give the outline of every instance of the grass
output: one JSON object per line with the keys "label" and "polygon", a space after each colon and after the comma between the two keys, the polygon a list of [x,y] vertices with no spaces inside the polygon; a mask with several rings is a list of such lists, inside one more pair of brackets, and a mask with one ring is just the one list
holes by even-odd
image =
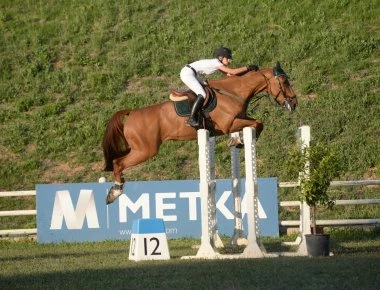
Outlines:
{"label": "grass", "polygon": [[[288,151],[296,142],[296,130],[300,122],[311,126],[313,139],[339,147],[344,164],[344,179],[379,178],[379,103],[377,98],[379,85],[380,4],[376,1],[285,1],[245,1],[227,2],[221,5],[219,1],[145,1],[128,0],[123,2],[98,0],[90,1],[13,1],[5,0],[0,3],[0,56],[2,63],[0,70],[0,190],[16,190],[33,189],[36,183],[92,182],[103,175],[101,141],[106,122],[117,109],[136,108],[167,100],[171,88],[184,88],[178,75],[182,66],[191,60],[212,56],[214,49],[223,43],[234,51],[234,67],[256,62],[261,66],[272,66],[279,59],[291,77],[299,100],[298,110],[293,114],[288,114],[275,106],[273,100],[263,99],[249,108],[250,115],[263,121],[266,126],[258,143],[259,177],[278,176],[282,182],[291,180],[284,167]],[[196,142],[168,142],[161,149],[160,155],[125,173],[126,180],[142,180],[193,179],[198,178],[196,167]],[[229,177],[229,151],[224,144],[225,138],[220,138],[217,162],[218,178]],[[180,156],[169,161],[167,155]]]}
{"label": "grass", "polygon": [[[308,289],[376,289],[380,284],[377,265],[380,261],[380,235],[378,229],[369,230],[356,229],[346,230],[336,229],[330,231],[331,239],[331,250],[335,256],[319,258],[292,257],[228,260],[181,260],[180,256],[197,254],[193,246],[200,241],[187,239],[169,240],[169,248],[171,259],[167,261],[142,261],[136,262],[128,260],[129,242],[109,241],[90,243],[38,244],[34,241],[24,239],[16,242],[7,240],[0,240],[1,261],[0,288],[5,289],[177,289]],[[279,250],[281,239],[267,239],[263,241],[268,251]],[[294,237],[283,237],[282,239],[291,239]]]}

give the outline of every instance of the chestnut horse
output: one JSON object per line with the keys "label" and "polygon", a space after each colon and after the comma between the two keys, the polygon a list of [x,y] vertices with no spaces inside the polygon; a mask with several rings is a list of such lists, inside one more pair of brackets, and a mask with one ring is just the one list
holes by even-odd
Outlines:
{"label": "chestnut horse", "polygon": [[[141,163],[154,156],[158,153],[160,145],[166,140],[193,140],[197,138],[196,129],[186,125],[187,116],[182,117],[177,114],[172,101],[165,102],[138,109],[118,111],[112,116],[107,126],[103,139],[103,150],[105,161],[105,171],[114,171],[115,184],[110,189],[106,200],[107,204],[111,203],[122,194],[124,181],[122,177],[123,171]],[[294,110],[297,105],[297,99],[285,72],[278,62],[274,68],[264,68],[257,71],[248,72],[240,76],[232,76],[208,82],[209,87],[214,91],[216,98],[216,107],[208,113],[213,135],[223,135],[239,131],[246,127],[254,127],[258,135],[263,129],[263,124],[258,120],[248,117],[246,111],[250,100],[258,93],[265,91],[273,96],[278,103],[289,110]],[[230,142],[229,146],[236,145],[239,142]]]}

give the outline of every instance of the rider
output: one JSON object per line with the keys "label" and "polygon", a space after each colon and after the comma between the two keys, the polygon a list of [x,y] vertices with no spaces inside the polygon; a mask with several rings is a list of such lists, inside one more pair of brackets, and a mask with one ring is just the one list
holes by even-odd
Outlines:
{"label": "rider", "polygon": [[202,106],[206,95],[205,91],[202,85],[203,81],[199,74],[203,74],[208,75],[213,73],[218,70],[228,75],[238,75],[245,72],[253,70],[258,70],[258,66],[254,64],[238,68],[233,69],[228,67],[228,65],[232,59],[232,51],[228,48],[222,46],[216,50],[215,54],[215,58],[211,59],[204,59],[200,60],[190,63],[183,67],[180,73],[180,77],[183,83],[193,91],[197,96],[195,101],[191,110],[191,115],[187,123],[188,126],[197,127],[199,126],[198,117],[198,113]]}

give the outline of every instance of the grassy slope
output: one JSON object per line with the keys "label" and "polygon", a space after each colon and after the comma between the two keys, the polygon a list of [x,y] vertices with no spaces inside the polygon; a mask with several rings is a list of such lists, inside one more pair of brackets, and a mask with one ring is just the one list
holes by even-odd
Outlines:
{"label": "grassy slope", "polygon": [[[298,112],[290,114],[275,106],[273,100],[261,100],[259,105],[250,107],[251,115],[263,120],[266,127],[258,144],[259,176],[278,176],[281,181],[291,180],[284,167],[288,149],[295,144],[295,132],[300,123],[311,125],[313,138],[340,147],[345,167],[345,178],[379,178],[380,151],[379,84],[380,67],[379,42],[380,5],[378,1],[224,1],[136,1],[18,1],[7,0],[0,3],[0,56],[1,60],[0,75],[0,190],[33,189],[36,183],[74,182],[96,181],[102,174],[101,139],[107,120],[114,111],[126,107],[135,108],[165,100],[171,88],[183,88],[178,76],[180,68],[189,60],[211,56],[216,46],[223,44],[234,49],[234,66],[256,63],[262,66],[271,66],[279,59],[292,78],[299,98]],[[196,142],[169,142],[163,146],[159,155],[152,160],[126,173],[126,178],[131,180],[190,179],[198,178]],[[229,177],[229,152],[221,137],[217,149],[217,164],[218,178]]]}

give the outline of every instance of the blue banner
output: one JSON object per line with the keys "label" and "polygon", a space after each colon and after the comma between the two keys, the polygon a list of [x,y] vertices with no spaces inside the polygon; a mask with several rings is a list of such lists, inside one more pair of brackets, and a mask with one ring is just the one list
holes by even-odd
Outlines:
{"label": "blue banner", "polygon": [[[161,181],[125,182],[124,193],[113,203],[107,206],[105,201],[109,189],[114,183],[42,184],[36,185],[37,203],[37,234],[38,242],[44,243],[57,242],[72,242],[114,240],[129,240],[131,235],[133,220],[141,218],[158,218],[164,220],[167,238],[182,238],[186,237],[201,238],[201,219],[199,185],[199,180],[181,180],[179,181]],[[260,236],[278,236],[277,178],[258,178],[258,184]],[[232,236],[234,229],[234,212],[231,179],[218,179],[216,185],[217,227],[220,235]],[[247,228],[245,201],[245,180],[241,179],[243,230]]]}

